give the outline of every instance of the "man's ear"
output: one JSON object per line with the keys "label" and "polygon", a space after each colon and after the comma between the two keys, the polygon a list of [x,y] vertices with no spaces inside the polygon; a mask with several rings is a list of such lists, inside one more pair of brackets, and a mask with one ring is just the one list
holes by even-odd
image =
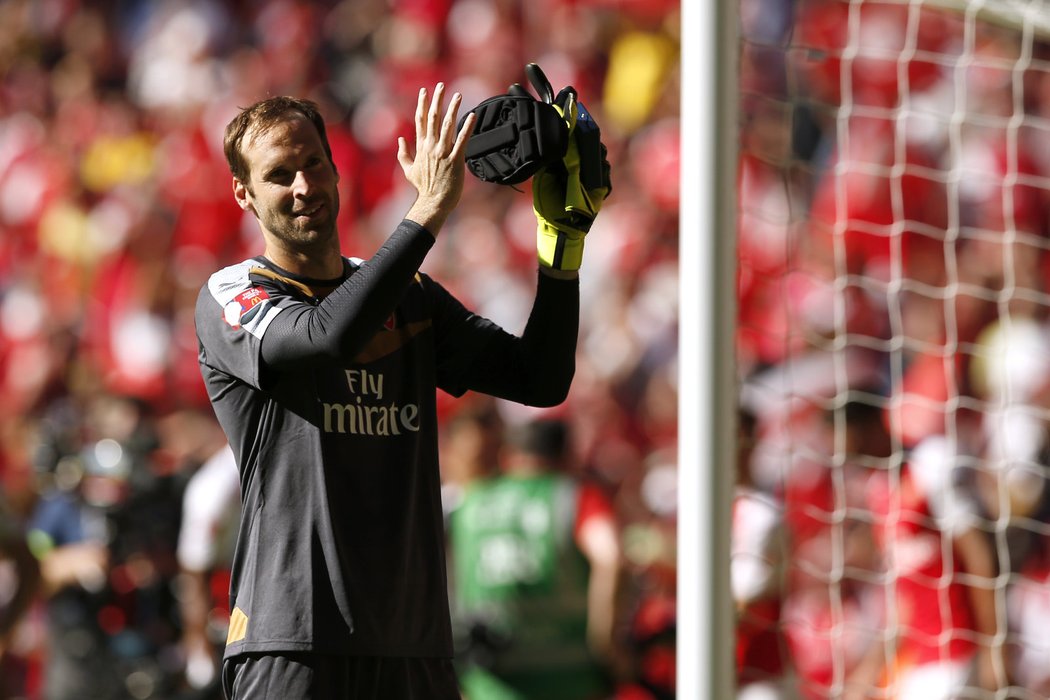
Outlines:
{"label": "man's ear", "polygon": [[237,178],[233,178],[232,183],[233,191],[235,199],[242,210],[249,211],[257,215],[252,202],[252,196],[246,185]]}

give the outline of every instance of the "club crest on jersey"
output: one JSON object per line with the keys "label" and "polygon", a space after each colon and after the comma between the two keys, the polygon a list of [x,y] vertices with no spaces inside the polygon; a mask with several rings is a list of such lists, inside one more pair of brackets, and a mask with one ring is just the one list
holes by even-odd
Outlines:
{"label": "club crest on jersey", "polygon": [[252,287],[240,293],[225,305],[223,312],[224,319],[232,328],[238,328],[250,322],[252,318],[258,314],[263,305],[263,302],[269,299],[268,294],[261,287]]}

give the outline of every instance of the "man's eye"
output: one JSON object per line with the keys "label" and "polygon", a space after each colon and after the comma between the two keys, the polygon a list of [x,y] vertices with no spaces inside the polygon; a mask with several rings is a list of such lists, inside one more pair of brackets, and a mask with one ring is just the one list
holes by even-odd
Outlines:
{"label": "man's eye", "polygon": [[270,172],[267,179],[272,182],[279,183],[285,182],[290,179],[290,175],[289,171],[283,169],[279,169]]}

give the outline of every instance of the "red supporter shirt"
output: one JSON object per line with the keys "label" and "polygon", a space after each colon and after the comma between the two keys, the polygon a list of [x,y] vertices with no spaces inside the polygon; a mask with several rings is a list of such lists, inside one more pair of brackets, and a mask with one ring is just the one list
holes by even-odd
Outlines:
{"label": "red supporter shirt", "polygon": [[[950,534],[937,528],[928,503],[906,464],[900,472],[899,482],[881,471],[872,476],[868,491],[868,505],[875,518],[874,534],[888,573],[895,574],[896,595],[889,598],[891,605],[895,604],[899,630],[899,662],[906,664],[920,664],[946,659],[962,659],[973,653],[972,631],[973,621],[966,588],[960,583],[951,564],[954,559]],[[892,577],[886,585],[894,586]]]}

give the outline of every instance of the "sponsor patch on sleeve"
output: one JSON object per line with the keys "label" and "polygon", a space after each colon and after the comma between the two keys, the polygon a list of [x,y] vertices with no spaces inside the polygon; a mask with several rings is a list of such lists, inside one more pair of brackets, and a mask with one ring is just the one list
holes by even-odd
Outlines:
{"label": "sponsor patch on sleeve", "polygon": [[269,297],[265,290],[260,287],[252,287],[236,295],[223,309],[223,317],[227,324],[234,328],[239,328],[251,322],[268,304]]}

